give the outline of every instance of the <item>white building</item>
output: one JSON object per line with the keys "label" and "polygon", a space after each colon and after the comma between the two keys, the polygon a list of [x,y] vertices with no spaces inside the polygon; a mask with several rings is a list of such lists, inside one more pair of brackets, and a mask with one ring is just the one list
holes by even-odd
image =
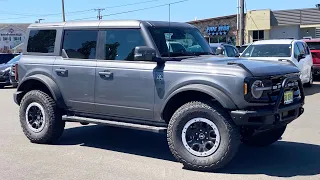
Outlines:
{"label": "white building", "polygon": [[0,24],[0,53],[5,53],[10,51],[17,46],[22,43],[23,43],[26,38],[26,31],[29,24]]}

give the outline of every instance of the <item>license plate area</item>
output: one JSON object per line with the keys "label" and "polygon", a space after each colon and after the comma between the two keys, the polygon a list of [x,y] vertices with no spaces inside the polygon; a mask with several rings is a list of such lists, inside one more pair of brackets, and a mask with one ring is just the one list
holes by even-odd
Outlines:
{"label": "license plate area", "polygon": [[285,91],[284,94],[284,103],[285,105],[290,104],[293,102],[293,91]]}

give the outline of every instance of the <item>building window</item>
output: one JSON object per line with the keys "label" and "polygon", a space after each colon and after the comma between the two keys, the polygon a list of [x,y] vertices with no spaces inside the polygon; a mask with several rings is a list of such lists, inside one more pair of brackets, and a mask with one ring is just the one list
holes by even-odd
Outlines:
{"label": "building window", "polygon": [[16,41],[21,41],[21,37],[13,37],[13,40]]}
{"label": "building window", "polygon": [[29,38],[28,42],[27,49],[28,52],[47,53],[52,53],[54,52],[54,48],[56,36],[56,30],[31,30],[29,34]]}
{"label": "building window", "polygon": [[253,31],[253,42],[261,40],[264,40],[264,30],[256,30],[258,31]]}
{"label": "building window", "polygon": [[3,37],[3,41],[9,41],[9,37]]}

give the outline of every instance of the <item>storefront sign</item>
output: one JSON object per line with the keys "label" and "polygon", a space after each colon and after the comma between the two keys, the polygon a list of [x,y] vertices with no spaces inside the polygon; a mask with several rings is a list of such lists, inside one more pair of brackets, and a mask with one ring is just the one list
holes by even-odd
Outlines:
{"label": "storefront sign", "polygon": [[1,36],[22,36],[22,33],[14,33],[14,29],[10,28],[7,33],[1,33]]}
{"label": "storefront sign", "polygon": [[206,30],[209,36],[210,35],[214,36],[217,35],[227,35],[230,30],[230,26],[228,25],[221,25],[219,26],[212,26],[207,27],[207,30]]}

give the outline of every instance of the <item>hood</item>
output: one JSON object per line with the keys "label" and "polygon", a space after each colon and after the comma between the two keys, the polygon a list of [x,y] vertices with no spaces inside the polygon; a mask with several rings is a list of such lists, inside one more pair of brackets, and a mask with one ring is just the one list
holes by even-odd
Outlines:
{"label": "hood", "polygon": [[0,67],[0,71],[4,70],[9,67],[11,67],[11,64],[1,64]]}
{"label": "hood", "polygon": [[204,65],[209,63],[213,66],[218,65],[226,65],[235,66],[234,62],[235,63],[238,64],[251,73],[252,75],[257,77],[262,76],[270,76],[287,74],[294,73],[298,73],[300,72],[298,68],[293,64],[289,62],[285,61],[271,61],[255,60],[251,59],[235,58],[221,58],[212,56],[210,57],[201,57],[186,59],[182,61],[184,62],[197,63],[203,63]]}

